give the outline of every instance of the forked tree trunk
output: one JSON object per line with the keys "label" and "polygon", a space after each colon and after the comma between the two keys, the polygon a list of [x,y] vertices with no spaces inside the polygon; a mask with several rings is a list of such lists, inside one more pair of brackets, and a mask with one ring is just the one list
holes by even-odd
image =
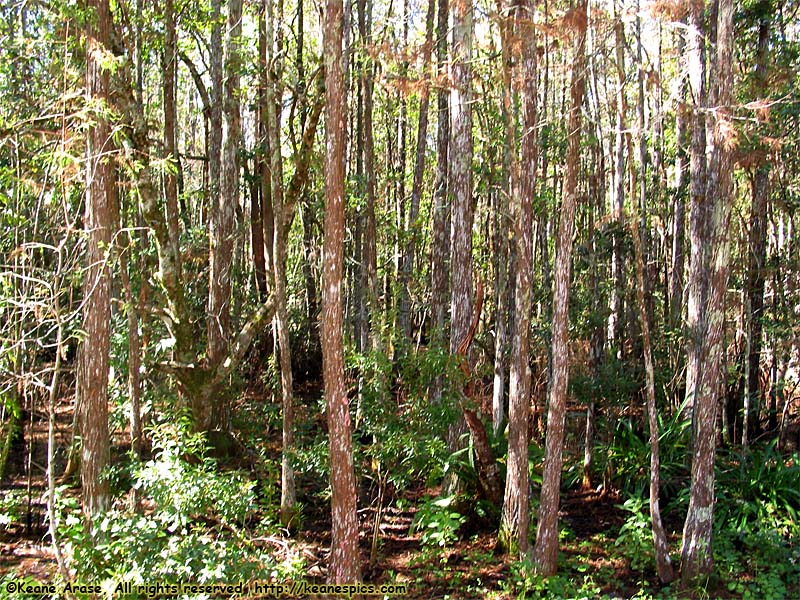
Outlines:
{"label": "forked tree trunk", "polygon": [[[104,472],[109,463],[110,449],[108,422],[108,386],[112,277],[108,262],[114,224],[113,214],[114,172],[109,155],[113,147],[110,125],[105,114],[100,111],[88,129],[86,143],[87,162],[86,166],[85,229],[87,233],[86,263],[87,267],[84,280],[83,329],[85,333],[78,377],[79,403],[79,427],[82,443],[81,476],[83,512],[89,523],[93,516],[108,509],[110,505],[109,487]],[[110,47],[112,22],[108,0],[92,0],[88,6],[96,14],[90,16],[87,27],[87,63],[86,80],[87,102],[105,106],[109,96],[109,71],[104,67]]]}
{"label": "forked tree trunk", "polygon": [[552,344],[552,373],[547,424],[545,458],[542,488],[534,556],[537,572],[548,577],[556,572],[558,549],[558,518],[567,391],[569,370],[569,299],[574,220],[576,210],[580,164],[580,146],[582,122],[581,111],[584,97],[586,56],[585,47],[588,18],[586,0],[581,0],[577,7],[569,11],[565,17],[565,23],[573,30],[574,44],[572,78],[570,94],[571,100],[568,118],[566,167],[563,198],[561,207],[556,252],[553,305]]}
{"label": "forked tree trunk", "polygon": [[353,462],[352,443],[352,431],[348,398],[344,383],[342,286],[345,219],[345,139],[347,130],[346,107],[346,93],[342,58],[343,0],[327,0],[324,23],[326,122],[324,254],[323,259],[323,304],[322,327],[323,371],[330,448],[330,461],[332,528],[328,579],[331,583],[344,584],[360,580],[360,562],[358,546],[358,526],[356,484]]}
{"label": "forked tree trunk", "polygon": [[732,94],[733,0],[719,0],[717,18],[717,36],[714,86],[711,91],[711,104],[714,109],[709,115],[709,131],[713,132],[711,139],[708,187],[706,199],[710,206],[706,240],[711,249],[711,257],[703,276],[708,282],[708,299],[701,313],[703,336],[694,397],[694,438],[691,474],[691,496],[683,533],[683,543],[681,555],[681,578],[685,586],[695,582],[699,576],[710,573],[713,566],[712,542],[714,503],[714,462],[716,442],[716,408],[722,377],[721,371],[725,317],[725,296],[727,287],[729,246],[728,231],[732,201],[732,152],[727,133],[732,125],[730,119]]}

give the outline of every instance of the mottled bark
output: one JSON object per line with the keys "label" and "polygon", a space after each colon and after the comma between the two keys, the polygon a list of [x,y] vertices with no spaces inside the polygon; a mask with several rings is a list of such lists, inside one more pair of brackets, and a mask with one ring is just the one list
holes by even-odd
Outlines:
{"label": "mottled bark", "polygon": [[406,303],[405,307],[401,307],[401,313],[405,313],[405,329],[401,332],[409,341],[412,336],[413,319],[410,313],[410,284],[412,279],[417,247],[419,240],[418,232],[420,228],[418,221],[423,182],[427,141],[427,133],[429,116],[430,76],[429,70],[432,56],[435,7],[435,0],[428,0],[428,6],[426,16],[426,31],[423,55],[424,80],[420,94],[419,116],[417,132],[413,179],[409,211],[409,230],[410,234],[406,242],[401,267],[402,294],[401,301]]}
{"label": "mottled bark", "polygon": [[110,125],[104,112],[109,96],[109,73],[103,66],[110,48],[112,21],[108,0],[92,0],[88,7],[96,14],[90,18],[86,28],[87,40],[86,100],[97,112],[87,132],[86,147],[86,181],[84,225],[87,237],[86,246],[86,269],[83,288],[83,330],[85,334],[78,373],[79,425],[82,447],[81,465],[82,507],[88,522],[95,515],[110,508],[109,488],[103,472],[110,462],[110,447],[108,420],[108,386],[112,276],[108,261],[114,223],[113,213],[114,171],[110,156],[113,150]]}
{"label": "mottled bark", "polygon": [[569,294],[574,222],[577,201],[582,121],[581,110],[585,87],[587,11],[587,0],[581,0],[577,7],[569,12],[574,38],[573,66],[570,93],[571,102],[567,121],[568,133],[564,192],[560,211],[559,230],[556,242],[556,255],[554,275],[552,342],[552,369],[547,426],[544,471],[534,556],[537,572],[548,577],[556,572],[558,549],[558,509],[559,505],[567,389],[569,372]]}
{"label": "mottled bark", "polygon": [[713,567],[712,541],[714,501],[714,461],[716,442],[716,407],[723,375],[721,371],[725,317],[725,295],[727,286],[729,249],[728,229],[732,204],[732,150],[729,135],[732,94],[733,17],[733,0],[719,0],[717,16],[717,37],[714,85],[711,90],[710,103],[715,110],[709,112],[710,152],[706,201],[710,204],[707,232],[711,256],[704,278],[708,280],[708,297],[701,313],[703,335],[694,398],[694,438],[691,477],[691,496],[683,533],[683,543],[681,555],[681,576],[683,584],[690,584],[700,576],[710,573]]}
{"label": "mottled bark", "polygon": [[695,397],[695,391],[702,337],[701,322],[701,310],[705,303],[707,292],[707,282],[704,276],[704,270],[708,260],[708,253],[706,248],[708,212],[706,200],[706,152],[705,109],[706,99],[705,66],[705,28],[703,3],[697,2],[692,4],[686,45],[687,55],[686,59],[692,103],[690,155],[690,226],[689,231],[691,252],[689,265],[686,328],[687,359],[686,364],[686,396],[683,407],[684,416],[687,420],[691,418]]}
{"label": "mottled bark", "polygon": [[[764,307],[767,223],[767,211],[769,195],[769,174],[770,168],[765,158],[756,168],[752,183],[752,202],[749,223],[749,255],[746,288],[747,301],[749,305],[750,319],[748,324],[749,354],[747,358],[747,409],[745,416],[747,431],[743,433],[743,438],[753,438],[760,433],[759,414],[763,396],[760,384],[760,361],[761,357]],[[768,94],[767,70],[768,72],[771,0],[764,0],[759,25],[756,76],[757,94]],[[777,411],[769,410],[769,427],[774,430],[777,425]]]}
{"label": "mottled bark", "polygon": [[636,265],[636,274],[637,286],[636,293],[642,337],[643,357],[646,377],[645,404],[648,420],[650,451],[650,472],[649,507],[656,562],[656,570],[662,583],[668,583],[673,580],[674,574],[669,555],[669,546],[661,518],[659,502],[660,490],[660,472],[659,433],[657,415],[654,372],[651,344],[649,320],[645,298],[646,291],[644,261],[639,229],[634,218],[631,222]]}
{"label": "mottled bark", "polygon": [[[472,70],[471,64],[473,33],[473,9],[470,0],[453,0],[450,6],[453,25],[452,42],[450,50],[450,133],[448,190],[452,201],[451,228],[451,309],[450,352],[455,354],[459,345],[468,332],[472,315],[472,235],[473,212],[472,203],[472,156],[473,150],[472,127],[472,92],[471,88]],[[450,454],[454,453],[463,445],[462,436],[465,424],[463,418],[459,418],[448,430],[447,450]],[[447,478],[444,494],[452,493],[457,487],[457,479],[454,475]]]}
{"label": "mottled bark", "polygon": [[[440,83],[437,92],[437,141],[436,145],[437,161],[434,183],[433,202],[433,216],[431,250],[431,290],[432,294],[431,323],[434,344],[443,347],[447,338],[447,306],[449,294],[449,239],[447,234],[449,218],[448,182],[449,117],[448,90]],[[447,42],[448,20],[448,0],[438,0],[437,21],[437,77],[440,81],[446,79],[448,46]],[[431,388],[431,401],[439,402],[441,394],[441,381],[436,377]]]}
{"label": "mottled bark", "polygon": [[533,22],[534,4],[532,0],[513,2],[512,16],[515,22],[513,36],[523,40],[518,49],[518,56],[511,56],[514,65],[518,65],[506,79],[506,84],[519,97],[523,112],[522,119],[521,160],[516,157],[516,118],[512,117],[509,129],[509,136],[512,142],[511,169],[511,201],[517,252],[515,266],[515,316],[512,334],[512,356],[509,385],[509,426],[507,472],[499,542],[512,553],[516,550],[523,557],[528,551],[529,505],[528,447],[529,440],[528,427],[530,399],[529,338],[529,317],[532,305],[533,253],[533,199],[535,192],[538,152],[536,135],[537,115],[536,38]]}
{"label": "mottled bark", "polygon": [[[231,0],[228,4],[224,53],[225,78],[223,84],[222,159],[219,194],[212,202],[210,230],[210,252],[208,318],[208,364],[213,369],[227,357],[231,323],[231,272],[233,260],[236,209],[239,201],[239,142],[241,135],[240,108],[239,98],[241,59],[239,47],[242,27],[242,0]],[[193,413],[196,428],[200,430],[218,429],[227,430],[230,425],[230,409],[228,399],[224,393],[214,394],[211,406],[193,406]]]}
{"label": "mottled bark", "polygon": [[353,462],[352,443],[352,431],[348,398],[344,383],[342,290],[345,219],[345,139],[347,130],[346,99],[342,54],[343,0],[327,0],[324,17],[325,77],[326,100],[325,211],[323,259],[323,300],[322,323],[323,373],[329,433],[332,525],[328,580],[332,583],[351,583],[360,580],[360,560],[358,546],[358,526],[356,484]]}

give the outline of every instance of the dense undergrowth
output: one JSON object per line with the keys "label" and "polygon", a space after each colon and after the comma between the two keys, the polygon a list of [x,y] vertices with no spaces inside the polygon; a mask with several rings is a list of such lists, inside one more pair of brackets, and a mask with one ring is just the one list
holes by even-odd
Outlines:
{"label": "dense undergrowth", "polygon": [[[743,448],[723,448],[718,452],[714,542],[715,574],[695,590],[659,586],[655,572],[647,498],[649,450],[635,418],[607,415],[614,436],[598,440],[592,480],[607,482],[601,493],[578,490],[581,456],[567,455],[564,480],[565,516],[562,520],[559,575],[546,579],[534,575],[530,563],[496,555],[492,546],[500,511],[479,497],[471,447],[449,457],[442,439],[458,408],[453,391],[461,376],[445,353],[408,353],[397,366],[380,353],[351,357],[352,384],[356,458],[362,509],[362,555],[369,578],[380,583],[406,583],[411,598],[717,598],[789,598],[800,594],[800,463],[797,455],[782,454],[774,441]],[[319,421],[319,390],[314,388],[298,402],[297,445],[293,457],[299,483],[300,519],[293,537],[278,525],[280,412],[252,395],[238,407],[237,438],[257,459],[246,468],[234,468],[218,459],[205,436],[191,433],[188,421],[160,406],[153,413],[163,416],[147,430],[152,447],[147,458],[137,461],[126,455],[119,455],[109,476],[115,495],[114,507],[88,528],[81,517],[74,491],[66,486],[57,489],[58,538],[73,581],[96,583],[110,593],[120,582],[189,581],[200,583],[324,579],[324,571],[310,576],[300,543],[326,548],[328,485],[327,439]],[[662,496],[674,564],[679,560],[680,529],[688,503],[688,427],[676,417],[661,418]],[[389,509],[409,516],[402,546],[382,533],[372,538],[375,511],[388,520]],[[0,494],[0,528],[9,529],[21,520],[24,498],[18,491]],[[533,511],[530,536],[535,535],[535,513],[543,452],[536,442],[530,450]],[[439,497],[436,488],[447,470],[455,470],[465,484],[457,496]],[[441,403],[430,403],[427,390],[436,373],[446,373]],[[598,521],[606,524],[592,529],[578,525],[591,500]],[[26,580],[22,572],[4,575],[0,595],[8,595],[8,584]],[[506,448],[501,436],[492,443],[502,467]]]}

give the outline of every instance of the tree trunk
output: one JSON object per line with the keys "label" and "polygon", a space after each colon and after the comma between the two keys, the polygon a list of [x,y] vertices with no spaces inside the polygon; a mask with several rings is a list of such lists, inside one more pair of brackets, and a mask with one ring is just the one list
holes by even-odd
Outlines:
{"label": "tree trunk", "polygon": [[[625,70],[624,51],[625,47],[624,26],[615,0],[614,8],[616,21],[614,25],[615,39],[615,63],[617,78],[616,101],[616,124],[615,128],[613,197],[612,204],[614,218],[618,223],[622,224],[625,196],[625,135],[626,125],[625,116],[628,110],[625,88]],[[622,325],[625,309],[623,299],[624,263],[621,230],[614,233],[612,256],[612,276],[613,284],[607,337],[611,346],[615,347],[618,354],[622,351]]]}
{"label": "tree trunk", "polygon": [[177,173],[179,168],[176,141],[176,131],[177,109],[175,90],[177,66],[177,43],[173,0],[165,0],[164,14],[165,37],[162,58],[164,114],[164,152],[170,165],[165,174],[165,186],[167,221],[168,229],[174,253],[179,253],[179,219]]}
{"label": "tree trunk", "polygon": [[559,505],[567,389],[569,372],[569,297],[574,218],[576,210],[580,164],[580,146],[582,122],[581,111],[584,96],[586,55],[585,48],[588,17],[586,0],[581,0],[576,9],[570,10],[565,18],[573,30],[574,46],[572,78],[570,95],[571,101],[568,117],[568,136],[563,200],[560,211],[559,230],[556,246],[555,275],[553,300],[552,351],[552,372],[547,423],[545,458],[542,489],[534,557],[537,571],[543,575],[550,576],[556,572],[558,549],[558,509]]}
{"label": "tree trunk", "polygon": [[[208,316],[208,364],[214,368],[227,358],[231,324],[230,310],[231,290],[231,272],[234,246],[235,216],[239,200],[239,142],[241,133],[239,96],[241,59],[239,46],[241,36],[242,0],[231,0],[228,4],[224,60],[225,77],[223,89],[222,164],[220,176],[220,194],[212,200],[212,217],[210,231],[210,270]],[[194,415],[196,428],[202,431],[214,429],[228,430],[230,423],[230,409],[228,399],[224,393],[213,393],[211,406],[197,406]]]}
{"label": "tree trunk", "polygon": [[644,261],[639,230],[635,218],[631,220],[636,266],[637,288],[636,292],[642,335],[643,355],[646,378],[646,403],[645,407],[648,417],[650,452],[650,473],[649,506],[657,572],[661,582],[665,584],[673,581],[674,575],[669,555],[669,545],[661,519],[659,503],[660,484],[659,432],[658,428],[653,361],[650,337],[650,328],[645,297],[645,278]]}
{"label": "tree trunk", "polygon": [[[419,119],[418,123],[414,169],[409,214],[409,237],[406,243],[402,264],[402,298],[408,306],[410,302],[410,283],[412,279],[416,251],[416,247],[419,242],[418,232],[421,225],[418,221],[423,182],[429,113],[430,78],[433,74],[429,72],[432,52],[435,9],[435,0],[428,0],[428,6],[426,16],[426,30],[423,57],[424,80],[420,95]],[[401,332],[407,340],[411,340],[413,320],[409,312],[410,308],[406,306],[405,311],[406,315],[405,330]]]}
{"label": "tree trunk", "polygon": [[[112,275],[108,265],[108,258],[114,225],[113,213],[114,171],[109,155],[112,150],[111,127],[104,113],[100,111],[88,129],[86,143],[87,148],[85,210],[85,229],[87,233],[86,263],[87,267],[84,280],[83,329],[85,333],[78,377],[79,409],[79,421],[82,446],[81,475],[83,512],[90,524],[91,517],[110,508],[109,488],[104,472],[109,463],[110,449],[108,422],[108,398],[107,394],[109,363]],[[96,20],[90,16],[87,26],[87,63],[86,80],[87,102],[106,105],[109,97],[109,71],[103,66],[110,48],[112,21],[108,0],[92,0],[88,6],[96,13]]]}
{"label": "tree trunk", "polygon": [[[751,439],[760,433],[759,413],[762,405],[762,395],[760,387],[760,361],[764,313],[765,270],[766,260],[767,211],[769,195],[769,166],[765,158],[757,167],[752,184],[752,204],[749,225],[749,257],[746,293],[750,309],[750,319],[747,333],[750,344],[746,373],[749,398],[749,409],[745,417],[747,431],[745,435]],[[768,94],[767,74],[769,55],[769,41],[771,1],[765,0],[759,24],[756,74],[757,94]],[[770,411],[770,428],[774,429],[777,424],[776,411]]]}
{"label": "tree trunk", "polygon": [[323,274],[323,304],[322,327],[323,373],[330,443],[330,460],[332,527],[328,581],[339,584],[352,583],[360,579],[360,559],[358,545],[358,526],[356,484],[353,462],[352,443],[352,432],[348,398],[344,383],[342,286],[345,219],[345,180],[346,94],[342,55],[343,0],[328,0],[325,11],[324,29],[326,110],[325,203]]}
{"label": "tree trunk", "polygon": [[687,327],[686,395],[682,410],[686,420],[691,418],[695,397],[696,380],[699,367],[700,345],[702,337],[700,312],[705,303],[707,292],[707,282],[704,276],[704,270],[708,260],[706,250],[708,211],[706,200],[706,138],[704,110],[706,101],[705,64],[705,27],[702,3],[693,3],[687,45],[687,66],[692,103],[691,145],[690,154],[690,239],[691,254],[688,278]]}
{"label": "tree trunk", "polygon": [[509,430],[507,472],[501,527],[500,544],[513,553],[515,549],[522,557],[528,552],[529,504],[528,446],[529,438],[528,429],[530,398],[529,341],[529,316],[532,304],[533,252],[533,199],[535,192],[538,155],[537,132],[537,63],[536,37],[533,25],[534,4],[532,0],[523,0],[512,12],[516,27],[511,35],[524,41],[519,49],[519,57],[513,62],[519,65],[518,71],[506,79],[506,84],[519,95],[523,111],[521,150],[521,161],[516,156],[516,118],[511,114],[509,137],[512,143],[511,170],[511,199],[513,203],[514,235],[517,242],[515,300],[515,318],[513,322],[512,358],[509,382]]}
{"label": "tree trunk", "polygon": [[[449,118],[448,90],[440,83],[437,94],[437,163],[434,184],[432,239],[431,244],[431,287],[432,299],[431,316],[432,340],[435,346],[444,347],[447,339],[447,303],[449,288],[449,239],[447,234],[449,222],[448,180]],[[447,65],[448,0],[438,0],[437,23],[437,80],[444,80],[447,75]],[[430,395],[433,402],[438,402],[441,397],[441,380],[438,376],[432,383]]]}
{"label": "tree trunk", "polygon": [[732,153],[726,131],[731,127],[730,118],[732,94],[733,0],[719,0],[717,19],[717,32],[715,82],[711,94],[711,104],[715,109],[709,113],[709,131],[713,132],[711,139],[709,173],[706,201],[710,204],[707,232],[712,254],[703,277],[709,281],[708,298],[701,313],[703,336],[694,399],[694,436],[690,503],[684,527],[681,560],[681,577],[684,584],[691,584],[701,575],[710,573],[713,566],[712,542],[714,497],[714,461],[716,441],[716,406],[722,377],[721,368],[729,253],[728,228],[732,203]]}
{"label": "tree trunk", "polygon": [[[473,150],[472,129],[472,95],[471,88],[472,70],[471,66],[473,27],[473,14],[470,0],[454,0],[450,7],[453,21],[453,34],[450,55],[451,72],[450,109],[450,138],[449,158],[450,168],[448,186],[452,201],[451,244],[451,262],[452,276],[450,350],[455,355],[459,345],[468,333],[472,316],[472,154]],[[465,423],[462,417],[449,428],[447,444],[448,452],[453,455],[461,446]],[[452,493],[457,487],[457,477],[451,476],[444,487],[444,494]]]}

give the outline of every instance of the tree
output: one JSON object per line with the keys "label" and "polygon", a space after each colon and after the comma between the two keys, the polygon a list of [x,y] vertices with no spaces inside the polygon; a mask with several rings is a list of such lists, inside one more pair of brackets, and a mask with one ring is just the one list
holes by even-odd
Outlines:
{"label": "tree", "polygon": [[523,108],[521,154],[521,160],[516,157],[516,117],[509,124],[509,138],[512,144],[511,169],[511,186],[514,217],[514,235],[517,245],[514,328],[512,332],[512,358],[509,382],[509,433],[507,471],[500,538],[500,544],[510,549],[516,548],[520,555],[526,555],[528,548],[529,503],[528,450],[528,427],[530,396],[529,347],[529,319],[532,302],[531,288],[533,272],[532,256],[533,252],[532,225],[538,154],[538,143],[535,135],[537,122],[536,65],[537,56],[535,31],[533,27],[533,1],[512,2],[509,16],[513,18],[516,27],[512,34],[516,38],[524,40],[519,46],[519,55],[514,63],[519,65],[517,73],[511,73],[506,84],[519,94]]}
{"label": "tree", "polygon": [[84,281],[83,324],[84,338],[79,377],[79,391],[80,429],[82,444],[81,477],[83,511],[88,519],[110,507],[109,487],[104,472],[109,463],[110,449],[108,422],[108,386],[112,276],[108,261],[114,225],[112,205],[115,185],[113,164],[111,160],[113,145],[108,115],[109,85],[108,55],[111,39],[112,20],[108,0],[92,0],[89,5],[92,12],[86,27],[87,53],[86,83],[87,101],[94,114],[94,122],[88,129],[86,143],[86,156],[85,230],[87,235],[86,269]]}
{"label": "tree", "polygon": [[[452,42],[450,50],[450,139],[448,153],[449,168],[448,187],[452,202],[450,255],[452,280],[451,295],[450,352],[456,355],[459,346],[467,336],[472,318],[472,227],[473,223],[472,196],[472,114],[471,67],[473,24],[472,0],[454,0],[450,5],[453,26]],[[465,422],[460,419],[450,426],[448,434],[448,452],[453,453],[460,447]],[[446,494],[453,491],[458,480],[452,476],[444,487]]]}
{"label": "tree", "polygon": [[567,150],[564,183],[564,192],[561,204],[554,274],[552,341],[552,376],[550,387],[544,468],[534,556],[537,572],[547,576],[556,573],[558,549],[558,510],[559,504],[567,388],[569,373],[569,306],[570,276],[574,221],[577,202],[582,121],[581,114],[585,85],[587,13],[587,1],[581,0],[577,7],[568,11],[564,17],[564,25],[569,27],[574,34],[572,79],[570,87],[570,105],[567,124]]}
{"label": "tree", "polygon": [[[231,322],[230,308],[231,292],[231,271],[233,259],[235,216],[239,200],[239,142],[241,133],[239,93],[241,61],[240,50],[242,23],[242,0],[229,0],[224,51],[224,77],[222,99],[222,147],[219,195],[212,199],[210,231],[210,255],[208,317],[208,362],[212,368],[217,366],[228,356]],[[230,415],[228,401],[224,393],[214,394],[212,406],[202,407],[200,414],[195,414],[196,426],[199,430],[219,429],[226,430],[230,427]]]}
{"label": "tree", "polygon": [[684,585],[694,581],[701,575],[710,573],[713,565],[712,542],[714,503],[714,464],[716,441],[716,407],[720,389],[725,313],[725,295],[727,290],[729,245],[728,229],[732,204],[732,152],[730,134],[731,123],[733,31],[733,0],[719,0],[717,16],[717,36],[714,84],[711,88],[708,129],[711,133],[706,200],[709,205],[704,231],[707,237],[703,241],[710,249],[710,261],[692,272],[708,280],[708,298],[700,310],[700,350],[694,390],[687,387],[687,393],[694,396],[693,418],[694,430],[690,502],[684,526],[681,556],[681,577]]}
{"label": "tree", "polygon": [[349,401],[344,383],[343,336],[343,313],[342,300],[345,217],[344,195],[346,120],[346,89],[344,85],[342,42],[342,31],[344,19],[342,0],[328,0],[325,7],[324,26],[326,109],[325,120],[326,155],[325,160],[325,208],[323,262],[323,298],[322,325],[323,373],[329,434],[332,526],[329,577],[330,583],[352,583],[360,579],[356,482],[353,464],[351,420],[349,410]]}

